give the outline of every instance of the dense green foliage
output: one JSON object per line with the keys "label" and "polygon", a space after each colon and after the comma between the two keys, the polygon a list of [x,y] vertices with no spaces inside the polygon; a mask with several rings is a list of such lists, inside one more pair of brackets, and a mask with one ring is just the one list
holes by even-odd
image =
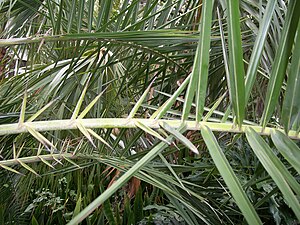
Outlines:
{"label": "dense green foliage", "polygon": [[300,1],[252,0],[206,0],[200,1],[182,0],[5,0],[0,3],[0,218],[0,224],[79,224],[82,220],[84,224],[190,224],[298,224],[300,220],[300,165],[299,131],[300,124]]}

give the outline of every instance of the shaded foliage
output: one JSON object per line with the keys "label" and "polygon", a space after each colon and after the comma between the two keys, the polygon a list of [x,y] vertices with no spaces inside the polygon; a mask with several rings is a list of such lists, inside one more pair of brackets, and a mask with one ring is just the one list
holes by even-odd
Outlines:
{"label": "shaded foliage", "polygon": [[5,0],[0,5],[0,158],[0,224],[76,224],[82,221],[86,224],[229,224],[297,224],[300,219],[299,189],[299,147],[298,143],[300,126],[299,91],[299,17],[300,2],[296,0],[284,1],[242,1],[208,0],[199,1],[177,0],[128,0],[12,1]]}

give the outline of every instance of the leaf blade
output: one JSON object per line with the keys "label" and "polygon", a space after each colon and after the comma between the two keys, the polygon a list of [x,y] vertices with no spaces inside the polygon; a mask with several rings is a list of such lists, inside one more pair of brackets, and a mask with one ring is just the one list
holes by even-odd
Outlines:
{"label": "leaf blade", "polygon": [[285,158],[296,170],[300,175],[300,164],[299,166],[300,158],[300,150],[298,146],[289,138],[286,135],[279,131],[273,131],[275,132],[271,132],[271,136],[272,140],[276,147],[279,151]]}
{"label": "leaf blade", "polygon": [[192,142],[185,137],[179,132],[175,129],[174,129],[166,123],[164,122],[160,124],[160,126],[173,135],[179,140],[187,147],[193,152],[196,154],[199,154],[199,152],[197,148],[192,144]]}
{"label": "leaf blade", "polygon": [[158,133],[152,129],[142,123],[138,121],[135,121],[135,125],[147,133],[148,133],[162,141],[170,145],[171,143],[169,142]]}
{"label": "leaf blade", "polygon": [[267,38],[268,33],[268,29],[270,25],[272,20],[272,16],[274,12],[276,4],[276,0],[269,0],[267,4],[265,12],[262,20],[260,24],[259,31],[254,45],[249,64],[247,69],[245,85],[246,99],[245,101],[248,102],[251,90],[254,84],[256,76],[257,71],[263,51],[264,44]]}
{"label": "leaf blade", "polygon": [[[123,175],[107,189],[91,203],[69,222],[68,225],[76,225],[88,216],[98,207],[120,188],[133,176],[145,165],[150,161],[156,157],[160,152],[168,146],[166,143],[162,142],[157,145],[135,164]],[[168,137],[167,139],[169,143],[170,142],[172,141],[172,137]]]}
{"label": "leaf blade", "polygon": [[236,117],[236,121],[239,127],[242,125],[245,114],[245,85],[244,78],[245,74],[243,62],[243,55],[241,35],[240,25],[239,0],[227,0],[227,6],[228,11],[227,15],[228,19],[228,29],[229,61],[230,83],[229,87],[230,95],[233,109]]}
{"label": "leaf blade", "polygon": [[253,129],[249,128],[246,132],[246,136],[249,143],[251,147],[262,164],[266,170],[280,189],[285,199],[288,203],[294,212],[299,221],[300,219],[300,206],[299,202],[297,198],[294,194],[288,183],[288,182],[283,174],[285,174],[284,170],[280,169],[282,168],[277,168],[278,164],[275,164],[272,160],[272,154],[275,155],[273,154],[271,149],[266,143]]}
{"label": "leaf blade", "polygon": [[198,81],[197,87],[196,102],[197,109],[196,110],[196,121],[200,123],[204,109],[204,105],[206,96],[207,84],[209,68],[209,56],[210,48],[211,34],[212,12],[214,1],[212,0],[204,0],[202,4],[202,21],[200,27],[200,36],[199,40],[200,44],[199,51],[200,51],[198,64],[193,66],[199,67],[197,76],[199,76]]}
{"label": "leaf blade", "polygon": [[88,78],[88,79],[80,97],[76,105],[73,113],[71,117],[71,120],[77,119],[76,118],[78,115],[82,104],[85,96],[85,94],[87,90],[90,78]]}
{"label": "leaf blade", "polygon": [[300,126],[300,71],[300,48],[295,46],[300,46],[300,23],[298,23],[297,34],[295,40],[295,45],[291,63],[291,65],[288,77],[287,85],[282,108],[282,112],[281,119],[284,126],[286,133],[290,129],[294,122],[296,123],[296,128],[297,130]]}
{"label": "leaf blade", "polygon": [[248,223],[251,224],[262,224],[262,223],[253,206],[248,198],[236,176],[233,171],[229,163],[221,149],[215,137],[209,128],[203,125],[201,132],[203,138],[212,157],[215,164],[223,178],[231,193],[236,201],[236,203],[239,207]]}
{"label": "leaf blade", "polygon": [[155,79],[150,83],[150,84],[146,90],[144,92],[138,101],[134,106],[128,116],[128,118],[133,118],[136,113],[146,97],[149,92],[152,85],[154,83]]}
{"label": "leaf blade", "polygon": [[289,1],[288,9],[286,15],[286,19],[284,25],[281,38],[278,46],[270,76],[270,80],[268,86],[265,101],[265,107],[261,121],[261,125],[265,128],[274,111],[277,104],[277,100],[279,96],[282,84],[285,74],[293,43],[294,38],[298,23],[299,19],[299,15],[300,1],[294,0]]}

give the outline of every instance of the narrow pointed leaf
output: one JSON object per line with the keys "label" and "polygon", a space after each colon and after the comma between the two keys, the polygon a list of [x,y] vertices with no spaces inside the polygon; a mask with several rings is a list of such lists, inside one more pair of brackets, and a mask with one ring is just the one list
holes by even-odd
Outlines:
{"label": "narrow pointed leaf", "polygon": [[87,90],[89,82],[89,79],[88,79],[85,86],[79,99],[77,103],[73,113],[71,117],[72,120],[76,119],[77,115],[78,115],[82,104],[85,96],[85,94]]}
{"label": "narrow pointed leaf", "polygon": [[80,193],[78,198],[76,204],[72,217],[73,218],[77,215],[78,215],[81,209],[81,204],[82,198],[81,197],[81,193]]}
{"label": "narrow pointed leaf", "polygon": [[180,86],[169,99],[165,102],[163,106],[155,112],[152,116],[157,119],[161,119],[164,116],[174,103],[178,97],[182,92],[185,88],[189,82],[191,77],[191,73],[184,81]]}
{"label": "narrow pointed leaf", "polygon": [[93,101],[89,103],[89,104],[81,113],[78,117],[78,119],[83,119],[84,117],[91,109],[103,94],[107,88],[104,90],[97,96],[96,97]]}
{"label": "narrow pointed leaf", "polygon": [[142,130],[149,134],[150,134],[155,137],[164,142],[170,145],[171,143],[169,142],[163,137],[158,133],[152,129],[142,123],[138,121],[135,121],[135,125],[141,129]]}
{"label": "narrow pointed leaf", "polygon": [[13,158],[16,159],[17,157],[17,153],[15,143],[13,143]]}
{"label": "narrow pointed leaf", "polygon": [[221,120],[221,123],[226,123],[226,122],[230,116],[231,111],[231,107],[230,106],[228,107],[227,108]]}
{"label": "narrow pointed leaf", "polygon": [[48,108],[52,105],[54,101],[52,101],[47,104],[41,109],[33,115],[27,120],[27,122],[31,122],[33,121],[40,115]]}
{"label": "narrow pointed leaf", "polygon": [[183,189],[184,190],[189,194],[190,194],[189,192],[180,179],[176,173],[170,165],[169,163],[161,153],[160,152],[159,156],[163,162],[167,167],[175,178],[180,184]]}
{"label": "narrow pointed leaf", "polygon": [[72,0],[71,7],[71,11],[69,13],[68,20],[67,33],[71,33],[71,30],[73,23],[74,25],[73,20],[76,15],[76,10],[75,12],[76,8],[75,10],[76,6],[76,0]]}
{"label": "narrow pointed leaf", "polygon": [[50,163],[41,156],[38,156],[39,159],[45,164],[53,169],[55,169]]}
{"label": "narrow pointed leaf", "polygon": [[108,144],[110,143],[107,143],[104,139],[91,129],[87,129],[87,130],[90,134],[96,138],[101,142],[107,146],[112,150],[115,150]]}
{"label": "narrow pointed leaf", "polygon": [[[202,44],[201,41],[203,41],[202,38],[202,33],[200,33],[198,44],[196,51],[196,53],[194,59],[193,67],[190,80],[185,97],[184,105],[183,107],[182,120],[186,120],[187,119],[190,112],[191,107],[197,90],[197,86],[199,81],[200,72],[201,48]],[[201,29],[201,28],[202,27],[198,28]]]}
{"label": "narrow pointed leaf", "polygon": [[24,123],[25,117],[26,108],[27,98],[27,91],[25,91],[23,99],[20,113],[19,122],[20,125]]}
{"label": "narrow pointed leaf", "polygon": [[227,15],[228,19],[228,34],[229,56],[229,61],[230,83],[229,88],[231,99],[231,103],[236,117],[236,121],[240,128],[241,124],[242,125],[244,117],[245,111],[245,83],[244,78],[245,74],[244,70],[242,45],[240,25],[239,0],[227,0],[227,6],[228,11]]}
{"label": "narrow pointed leaf", "polygon": [[269,27],[274,13],[274,10],[277,4],[276,0],[269,0],[266,7],[261,23],[260,21],[259,29],[254,46],[252,52],[249,64],[247,70],[245,85],[246,91],[246,96],[245,101],[248,102],[249,97],[256,78],[257,71],[263,51],[264,47],[264,44],[267,38],[268,32]]}
{"label": "narrow pointed leaf", "polygon": [[[76,147],[72,153],[72,155],[76,155],[76,153],[78,150],[78,148],[79,150],[84,142],[84,141],[82,138],[79,143]],[[66,149],[68,149],[67,147]]]}
{"label": "narrow pointed leaf", "polygon": [[[20,158],[19,157],[22,151],[25,144],[25,141],[20,148],[16,156],[16,158]],[[15,145],[14,144],[14,146],[15,146]]]}
{"label": "narrow pointed leaf", "polygon": [[150,84],[146,90],[145,90],[143,94],[138,101],[134,106],[128,116],[128,118],[133,118],[138,110],[142,104],[144,100],[148,94],[152,85],[155,80],[155,78]]}
{"label": "narrow pointed leaf", "polygon": [[34,137],[47,148],[49,148],[49,147],[53,149],[56,149],[56,147],[46,138],[40,133],[34,129],[27,125],[26,127],[29,133]]}
{"label": "narrow pointed leaf", "polygon": [[300,22],[298,23],[297,34],[295,40],[294,51],[292,57],[292,59],[290,69],[288,76],[288,78],[286,90],[283,104],[282,111],[281,119],[284,126],[286,132],[288,133],[288,131],[294,123],[295,121],[297,130],[300,126],[300,46]]}
{"label": "narrow pointed leaf", "polygon": [[288,204],[291,207],[300,222],[300,205],[298,200],[288,183],[289,181],[286,176],[286,173],[279,164],[274,161],[274,154],[271,149],[266,143],[253,129],[249,128],[246,132],[247,138],[251,147],[262,164],[279,188]]}
{"label": "narrow pointed leaf", "polygon": [[221,103],[227,94],[226,91],[215,103],[209,111],[205,116],[203,119],[203,122],[206,122],[211,116],[217,108]]}
{"label": "narrow pointed leaf", "polygon": [[64,164],[60,161],[62,160],[57,159],[54,155],[53,158],[57,163],[58,163],[62,165]]}
{"label": "narrow pointed leaf", "polygon": [[[198,223],[196,219],[193,215],[188,213],[182,206],[182,202],[181,202],[177,199],[170,195],[166,193],[166,195],[170,200],[170,201],[175,208],[177,209],[180,214],[184,219],[187,224],[188,225],[194,225]],[[210,224],[209,223],[205,218],[202,219],[201,217],[202,221],[206,224]]]}
{"label": "narrow pointed leaf", "polygon": [[94,147],[96,147],[94,143],[93,142],[92,137],[91,137],[89,132],[88,131],[82,124],[79,120],[76,120],[76,125],[77,127],[81,132],[90,142]]}
{"label": "narrow pointed leaf", "polygon": [[[91,203],[85,208],[74,218],[67,224],[70,225],[75,225],[79,223],[87,217],[97,208],[102,204],[109,198],[120,188],[133,176],[139,171],[140,171],[142,167],[148,163],[153,159],[166,148],[169,146],[165,143],[161,142],[152,149],[142,158],[135,164],[123,175],[99,196]],[[170,142],[172,141],[172,137],[168,137],[166,142]],[[185,130],[179,130],[182,132]]]}
{"label": "narrow pointed leaf", "polygon": [[299,175],[300,173],[300,163],[299,165],[300,159],[300,149],[291,139],[281,132],[276,130],[272,132],[271,131],[271,136],[272,140],[276,147],[279,151],[284,157],[295,169],[298,173]]}
{"label": "narrow pointed leaf", "polygon": [[217,7],[217,11],[218,19],[219,26],[221,39],[222,49],[224,64],[225,69],[225,73],[227,81],[228,88],[230,91],[230,78],[228,61],[227,50],[226,44],[225,37],[223,29],[223,24],[221,18],[220,12],[219,11],[219,7]]}
{"label": "narrow pointed leaf", "polygon": [[[225,72],[227,83],[228,89],[231,90],[230,83],[231,85],[230,78],[229,68],[228,61],[228,57],[226,44],[224,32],[223,28],[223,24],[221,18],[218,6],[217,9],[218,21],[219,25],[222,47],[223,58],[224,62]],[[222,123],[226,122],[231,112],[231,105],[229,105],[224,113],[221,121]]]}
{"label": "narrow pointed leaf", "polygon": [[[261,143],[261,150],[264,150],[262,154],[264,154],[264,158],[266,158],[268,157],[270,161],[281,173],[285,179],[294,191],[296,194],[300,196],[300,185],[291,174],[277,156],[273,153],[271,149],[261,137],[256,133],[257,134],[252,136],[257,139],[257,142]],[[256,132],[254,131],[252,130],[252,132]]]}
{"label": "narrow pointed leaf", "polygon": [[214,162],[219,172],[223,178],[238,206],[249,224],[262,224],[262,223],[252,204],[251,203],[242,187],[238,179],[225,156],[216,139],[214,135],[208,127],[202,126],[201,133]]}
{"label": "narrow pointed leaf", "polygon": [[0,167],[9,171],[17,174],[22,175],[24,176],[25,175],[7,166],[1,164],[1,160],[0,162]]}
{"label": "narrow pointed leaf", "polygon": [[[106,218],[110,225],[117,225],[115,219],[113,211],[113,208],[109,200],[108,200],[104,202],[103,205],[103,210]],[[136,202],[136,197],[135,200]]]}
{"label": "narrow pointed leaf", "polygon": [[42,144],[40,143],[38,147],[37,156],[39,156],[42,150]]}
{"label": "narrow pointed leaf", "polygon": [[22,162],[22,161],[17,159],[18,163],[23,167],[29,171],[33,173],[37,176],[40,176],[38,173],[26,164]]}
{"label": "narrow pointed leaf", "polygon": [[167,123],[164,122],[160,124],[160,126],[170,133],[172,134],[188,148],[193,152],[196,154],[199,154],[199,152],[196,147],[192,144],[192,142],[185,137],[179,132],[167,124]]}
{"label": "narrow pointed leaf", "polygon": [[67,157],[63,156],[64,159],[75,166],[79,168],[82,168],[80,166],[73,161]]}
{"label": "narrow pointed leaf", "polygon": [[[157,108],[155,112],[151,115],[150,119],[154,119],[157,118],[157,117],[164,108],[166,108],[165,106],[169,103],[169,99],[165,102],[161,105],[161,106]],[[165,115],[166,114],[169,109],[167,109],[165,113],[165,114],[164,113],[161,117]],[[169,107],[171,108],[171,104]],[[141,106],[146,106],[144,105],[143,105]]]}
{"label": "narrow pointed leaf", "polygon": [[204,108],[207,86],[208,75],[209,65],[209,61],[211,34],[212,11],[214,2],[214,0],[204,0],[202,4],[202,9],[201,18],[202,20],[200,26],[200,36],[199,40],[200,44],[199,52],[199,60],[197,65],[194,66],[199,67],[199,73],[195,75],[199,76],[198,81],[197,87],[196,102],[196,121],[199,122],[201,121]]}
{"label": "narrow pointed leaf", "polygon": [[264,112],[261,120],[261,124],[264,128],[266,126],[273,113],[278,102],[277,101],[281,90],[281,86],[286,73],[286,70],[290,55],[294,40],[295,35],[297,28],[299,20],[300,1],[296,0],[291,0],[289,2],[285,20],[278,48],[275,57],[271,73],[266,95]]}

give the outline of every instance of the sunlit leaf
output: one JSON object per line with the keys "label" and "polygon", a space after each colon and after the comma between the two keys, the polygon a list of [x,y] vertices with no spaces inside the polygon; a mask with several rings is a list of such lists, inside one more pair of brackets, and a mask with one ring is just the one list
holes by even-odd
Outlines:
{"label": "sunlit leaf", "polygon": [[26,122],[32,122],[34,120],[40,115],[55,102],[53,101],[52,101],[47,104],[41,109],[29,118]]}
{"label": "sunlit leaf", "polygon": [[128,118],[133,118],[140,107],[144,100],[148,94],[153,83],[154,83],[155,79],[150,83],[150,84],[146,90],[145,90],[143,94],[134,106],[128,116]]}
{"label": "sunlit leaf", "polygon": [[46,147],[48,148],[51,147],[52,149],[56,149],[56,147],[46,138],[40,133],[34,129],[27,125],[26,128],[31,135],[33,136]]}
{"label": "sunlit leaf", "polygon": [[0,163],[0,167],[9,171],[20,175],[25,175],[11,168]]}
{"label": "sunlit leaf", "polygon": [[172,134],[188,148],[193,152],[196,154],[199,154],[199,152],[196,147],[192,144],[192,142],[185,137],[179,132],[167,124],[167,123],[164,122],[160,124],[160,126],[170,133]]}
{"label": "sunlit leaf", "polygon": [[297,28],[299,20],[299,15],[300,1],[294,0],[290,0],[287,11],[287,17],[284,24],[279,45],[277,49],[276,54],[273,65],[267,90],[266,95],[264,111],[261,121],[262,126],[265,127],[272,115],[276,106],[279,95],[281,90],[281,86],[285,75],[289,59],[293,44],[295,35]]}
{"label": "sunlit leaf", "polygon": [[36,171],[31,168],[31,167],[24,163],[22,161],[17,159],[18,163],[27,170],[31,172],[37,176],[40,176]]}
{"label": "sunlit leaf", "polygon": [[84,88],[79,99],[78,100],[78,101],[74,110],[71,118],[72,120],[76,119],[76,118],[78,115],[82,104],[84,100],[85,94],[87,90],[89,82],[89,79],[88,79]]}
{"label": "sunlit leaf", "polygon": [[244,76],[245,74],[243,62],[243,55],[240,24],[239,0],[227,0],[228,11],[227,14],[228,29],[229,61],[229,69],[230,75],[229,77],[230,81],[229,90],[231,98],[231,103],[236,117],[236,121],[239,126],[241,126],[243,122],[245,111],[245,85]]}
{"label": "sunlit leaf", "polygon": [[148,133],[162,141],[170,145],[170,142],[169,142],[163,137],[158,133],[152,129],[142,123],[138,121],[137,122],[136,120],[135,125],[138,127],[147,133]]}

